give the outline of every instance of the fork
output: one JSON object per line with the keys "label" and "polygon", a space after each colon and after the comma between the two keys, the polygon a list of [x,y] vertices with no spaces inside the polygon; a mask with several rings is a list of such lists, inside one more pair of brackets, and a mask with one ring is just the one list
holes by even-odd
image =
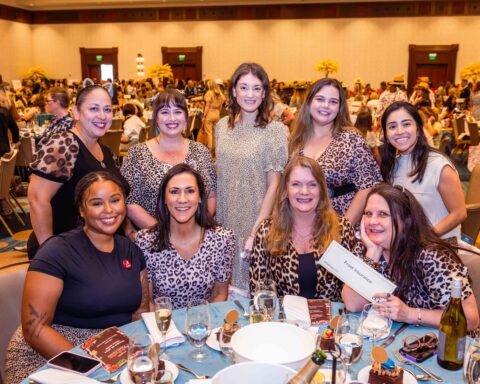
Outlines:
{"label": "fork", "polygon": [[210,377],[205,375],[203,376],[197,374],[190,369],[179,363],[177,363],[176,366],[180,369],[190,373],[196,377],[196,379],[202,380],[205,379],[209,379]]}
{"label": "fork", "polygon": [[400,353],[398,350],[393,350],[393,352],[395,356],[401,363],[414,366],[418,368],[428,375],[436,381],[439,382],[443,382],[443,379],[434,374],[430,371],[419,364],[407,359],[402,355]]}
{"label": "fork", "polygon": [[249,313],[247,312],[245,308],[242,304],[238,299],[235,299],[234,302],[243,312],[243,317],[248,318],[250,317]]}

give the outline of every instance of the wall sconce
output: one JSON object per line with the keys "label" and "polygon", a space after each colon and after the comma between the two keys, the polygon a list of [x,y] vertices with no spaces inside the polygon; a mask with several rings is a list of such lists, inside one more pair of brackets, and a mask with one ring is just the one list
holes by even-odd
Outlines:
{"label": "wall sconce", "polygon": [[144,76],[144,60],[143,55],[139,53],[136,58],[136,68],[137,76],[142,77]]}

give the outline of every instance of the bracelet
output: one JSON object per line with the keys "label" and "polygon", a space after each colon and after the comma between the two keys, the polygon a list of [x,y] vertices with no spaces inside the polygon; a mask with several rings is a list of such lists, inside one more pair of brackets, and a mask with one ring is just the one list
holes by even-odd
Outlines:
{"label": "bracelet", "polygon": [[417,321],[415,325],[417,327],[422,325],[422,313],[420,308],[416,308],[417,310]]}

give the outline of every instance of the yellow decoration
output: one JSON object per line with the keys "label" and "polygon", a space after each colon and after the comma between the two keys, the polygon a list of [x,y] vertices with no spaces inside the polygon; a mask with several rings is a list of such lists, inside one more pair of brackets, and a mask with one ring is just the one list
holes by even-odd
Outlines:
{"label": "yellow decoration", "polygon": [[33,79],[35,80],[39,78],[45,78],[47,77],[45,68],[37,66],[38,67],[32,67],[28,69],[25,73],[25,78],[29,79]]}
{"label": "yellow decoration", "polygon": [[148,77],[157,78],[161,79],[165,77],[168,78],[174,75],[173,74],[170,64],[159,65],[161,64],[155,64],[148,69],[147,74]]}
{"label": "yellow decoration", "polygon": [[339,69],[339,64],[334,61],[330,59],[326,59],[321,61],[315,65],[315,70],[324,73],[326,78],[331,73],[337,72]]}
{"label": "yellow decoration", "polygon": [[480,77],[480,62],[476,62],[466,66],[461,70],[460,75],[461,79],[470,80],[471,80],[475,83]]}

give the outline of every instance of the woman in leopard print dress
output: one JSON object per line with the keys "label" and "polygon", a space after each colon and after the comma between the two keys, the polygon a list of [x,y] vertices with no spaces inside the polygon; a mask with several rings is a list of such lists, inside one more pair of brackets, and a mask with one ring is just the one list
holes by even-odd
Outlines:
{"label": "woman in leopard print dress", "polygon": [[321,256],[332,240],[338,241],[349,250],[360,255],[362,250],[361,246],[355,238],[352,224],[343,217],[339,218],[331,206],[326,185],[321,168],[315,160],[298,155],[289,161],[281,178],[271,218],[262,222],[256,234],[250,262],[250,292],[255,292],[258,283],[266,279],[275,281],[278,295],[298,295],[308,298],[325,298],[339,302],[342,285],[340,281],[319,264]]}
{"label": "woman in leopard print dress", "polygon": [[[376,297],[386,299],[386,309],[389,313],[390,318],[396,321],[410,323],[419,323],[429,326],[438,327],[443,310],[449,304],[451,284],[454,278],[458,276],[463,279],[462,304],[467,319],[468,329],[475,329],[479,322],[478,308],[468,276],[467,270],[449,243],[439,238],[434,231],[423,210],[411,192],[402,187],[383,184],[373,188],[368,196],[364,214],[361,224],[361,237],[366,249],[364,260],[397,285],[393,295],[378,293]],[[342,294],[347,310],[358,311],[368,302],[345,284]]]}

